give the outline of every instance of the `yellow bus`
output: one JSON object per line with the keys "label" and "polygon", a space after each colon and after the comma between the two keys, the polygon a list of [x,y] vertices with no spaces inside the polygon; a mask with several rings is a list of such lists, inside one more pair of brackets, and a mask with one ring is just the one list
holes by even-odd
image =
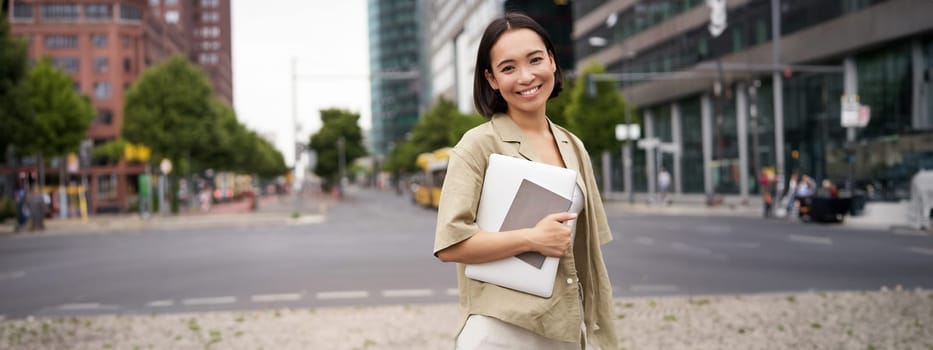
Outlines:
{"label": "yellow bus", "polygon": [[449,147],[445,147],[429,153],[422,153],[416,160],[416,166],[422,171],[423,175],[421,183],[417,185],[414,191],[414,198],[416,203],[422,206],[437,209],[439,202],[441,189],[446,175],[447,167],[449,156]]}

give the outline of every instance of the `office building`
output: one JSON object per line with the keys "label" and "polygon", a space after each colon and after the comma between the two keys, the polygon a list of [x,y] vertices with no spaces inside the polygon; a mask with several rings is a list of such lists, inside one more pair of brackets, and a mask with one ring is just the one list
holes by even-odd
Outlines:
{"label": "office building", "polygon": [[[933,166],[933,90],[930,85],[933,68],[933,2],[922,0],[781,0],[773,10],[769,0],[724,0],[721,10],[703,0],[579,0],[573,2],[574,25],[573,34],[578,70],[589,61],[602,62],[611,74],[603,78],[618,81],[627,102],[635,106],[642,121],[642,136],[677,146],[658,153],[637,149],[634,158],[634,190],[653,192],[657,168],[673,169],[674,191],[683,193],[757,195],[759,169],[773,167],[785,176],[795,171],[815,178],[818,186],[824,178],[844,188],[851,178],[855,188],[867,190],[876,199],[902,199],[909,196],[909,178],[919,170]],[[850,116],[871,116],[865,127],[846,129],[841,124],[843,109]],[[725,14],[724,21],[710,21],[713,14]],[[777,32],[773,28],[772,15],[780,18]],[[612,187],[622,188],[617,173]]]}

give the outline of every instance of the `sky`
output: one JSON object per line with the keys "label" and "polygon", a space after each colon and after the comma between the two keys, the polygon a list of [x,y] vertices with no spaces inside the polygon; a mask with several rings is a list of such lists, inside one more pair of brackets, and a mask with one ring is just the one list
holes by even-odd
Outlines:
{"label": "sky", "polygon": [[369,69],[367,10],[367,0],[326,1],[314,0],[232,0],[232,52],[234,84],[234,107],[241,122],[249,128],[262,134],[274,134],[276,147],[282,152],[287,164],[294,164],[294,136],[292,100],[292,59],[296,57],[298,78],[295,90],[300,142],[306,142],[321,126],[318,110],[335,107],[360,113],[360,124],[365,133],[370,127],[370,88],[367,76]]}

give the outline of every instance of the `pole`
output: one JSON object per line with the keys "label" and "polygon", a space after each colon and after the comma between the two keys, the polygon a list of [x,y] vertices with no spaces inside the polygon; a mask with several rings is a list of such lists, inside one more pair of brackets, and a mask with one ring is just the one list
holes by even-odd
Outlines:
{"label": "pole", "polygon": [[294,212],[296,213],[300,212],[301,204],[301,198],[303,190],[302,180],[299,179],[299,162],[301,153],[299,146],[299,130],[297,112],[297,74],[296,70],[297,60],[296,56],[291,58],[291,72],[292,84],[291,88],[292,96],[292,114],[294,133],[293,132],[294,148],[294,178],[295,184],[292,185],[295,192],[295,203]]}
{"label": "pole", "polygon": [[[775,70],[772,74],[773,81],[774,113],[775,159],[776,180],[775,198],[774,203],[781,203],[784,187],[784,178],[785,168],[784,161],[784,132],[783,109],[783,92],[781,71]],[[781,48],[780,44],[781,32],[780,19],[781,21],[780,8],[780,0],[771,0],[773,62],[776,67],[780,67],[780,58]]]}
{"label": "pole", "polygon": [[345,140],[344,136],[340,136],[337,141],[338,153],[338,179],[337,184],[338,188],[338,192],[341,197],[343,196],[343,184],[345,173]]}

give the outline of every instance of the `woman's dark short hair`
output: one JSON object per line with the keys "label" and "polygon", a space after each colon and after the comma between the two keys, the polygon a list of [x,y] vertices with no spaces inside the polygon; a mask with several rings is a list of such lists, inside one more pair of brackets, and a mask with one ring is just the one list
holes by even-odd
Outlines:
{"label": "woman's dark short hair", "polygon": [[491,51],[493,46],[505,32],[520,29],[529,29],[537,33],[543,42],[556,67],[554,88],[548,99],[557,97],[563,88],[563,80],[560,66],[557,61],[553,44],[544,29],[530,17],[520,12],[508,12],[504,16],[493,21],[488,25],[480,41],[474,75],[473,97],[475,106],[481,115],[489,117],[496,113],[503,113],[507,112],[508,107],[506,102],[499,91],[493,89],[486,79],[484,74],[487,70],[492,72],[491,61]]}

